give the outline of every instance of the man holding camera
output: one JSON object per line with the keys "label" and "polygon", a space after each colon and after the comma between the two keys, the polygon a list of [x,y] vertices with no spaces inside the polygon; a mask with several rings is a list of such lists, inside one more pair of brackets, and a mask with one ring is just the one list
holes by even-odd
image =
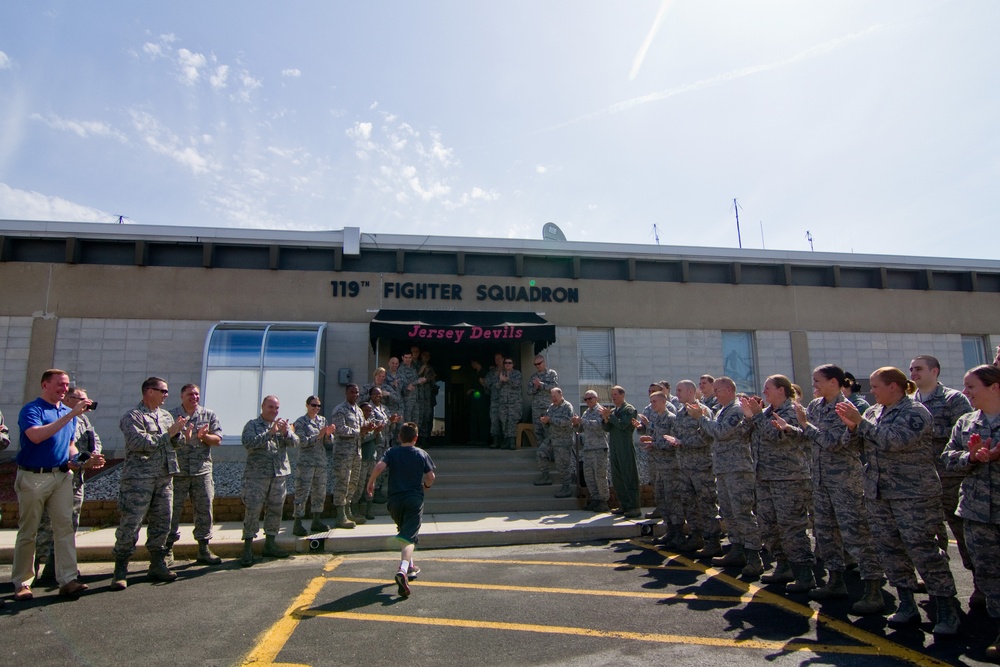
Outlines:
{"label": "man holding camera", "polygon": [[[18,421],[21,434],[21,446],[17,456],[18,469],[15,484],[19,507],[19,522],[12,568],[12,579],[15,600],[30,600],[33,596],[30,586],[34,579],[35,539],[42,512],[48,510],[52,520],[57,566],[56,577],[61,595],[74,596],[87,590],[87,586],[77,580],[77,562],[73,521],[73,468],[80,464],[71,460],[76,430],[75,419],[89,408],[90,400],[80,400],[73,409],[62,403],[69,389],[69,375],[60,369],[48,369],[42,375],[40,397],[21,408]],[[95,466],[104,462],[99,453],[81,465]]]}
{"label": "man holding camera", "polygon": [[[76,450],[76,461],[79,465],[74,469],[73,520],[74,533],[78,528],[84,497],[84,484],[83,464],[96,454],[102,454],[101,440],[85,412],[77,416],[74,443]],[[51,521],[47,512],[43,512],[36,539],[35,568],[43,567],[37,578],[38,583],[50,582],[55,580],[53,549],[54,536]],[[64,404],[73,410],[79,402],[89,400],[87,390],[71,385],[64,399]],[[96,410],[97,402],[91,400],[87,412]],[[91,464],[89,467],[96,469],[104,466]]]}

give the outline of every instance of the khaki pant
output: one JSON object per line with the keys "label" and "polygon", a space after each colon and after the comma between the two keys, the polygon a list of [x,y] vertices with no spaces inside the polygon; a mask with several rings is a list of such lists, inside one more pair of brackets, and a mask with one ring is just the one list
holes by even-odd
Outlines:
{"label": "khaki pant", "polygon": [[77,578],[77,559],[73,521],[73,474],[69,472],[33,473],[19,469],[16,475],[15,488],[19,505],[19,522],[12,568],[12,580],[15,592],[23,585],[32,585],[34,578],[35,539],[43,511],[47,510],[52,523],[57,582],[62,586]]}

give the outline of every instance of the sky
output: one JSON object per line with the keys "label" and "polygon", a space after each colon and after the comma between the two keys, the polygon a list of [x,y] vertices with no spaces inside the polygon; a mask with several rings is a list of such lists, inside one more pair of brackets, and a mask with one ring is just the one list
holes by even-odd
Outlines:
{"label": "sky", "polygon": [[5,0],[0,5],[0,219],[78,221],[239,228],[310,231],[360,227],[362,232],[539,239],[545,222],[556,222],[571,241],[946,257],[1000,260],[1000,244],[981,242],[996,227],[1000,176],[1000,3],[993,0],[633,0],[629,2],[566,0],[323,2],[64,2]]}

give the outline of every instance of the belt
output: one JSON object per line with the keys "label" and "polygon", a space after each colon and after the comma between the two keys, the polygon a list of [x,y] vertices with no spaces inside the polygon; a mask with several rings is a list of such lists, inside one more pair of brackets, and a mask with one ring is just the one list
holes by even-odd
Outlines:
{"label": "belt", "polygon": [[70,469],[68,463],[64,463],[55,467],[30,467],[18,465],[19,470],[30,472],[37,474],[42,474],[58,472],[68,472]]}

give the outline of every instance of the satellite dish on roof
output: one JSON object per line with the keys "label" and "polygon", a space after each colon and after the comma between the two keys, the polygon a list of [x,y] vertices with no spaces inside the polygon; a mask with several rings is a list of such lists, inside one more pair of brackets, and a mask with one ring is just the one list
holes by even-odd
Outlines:
{"label": "satellite dish on roof", "polygon": [[542,236],[543,240],[556,241],[565,241],[567,240],[561,229],[553,222],[547,222],[542,229]]}

